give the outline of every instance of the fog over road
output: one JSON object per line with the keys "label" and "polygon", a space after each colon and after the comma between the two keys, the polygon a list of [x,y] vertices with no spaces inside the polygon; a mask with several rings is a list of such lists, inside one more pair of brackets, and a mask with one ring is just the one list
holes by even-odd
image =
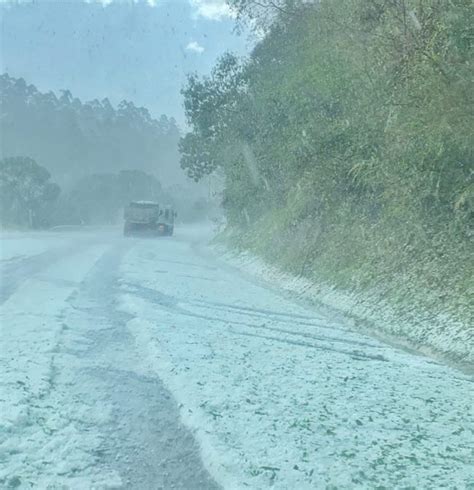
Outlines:
{"label": "fog over road", "polygon": [[1,238],[0,327],[0,487],[35,488],[39,487],[168,489],[261,488],[467,488],[474,480],[472,464],[474,427],[471,377],[426,358],[406,353],[349,329],[351,322],[336,312],[302,305],[222,261],[206,246],[207,230],[180,227],[174,237],[153,239],[123,238],[119,229],[4,234]]}

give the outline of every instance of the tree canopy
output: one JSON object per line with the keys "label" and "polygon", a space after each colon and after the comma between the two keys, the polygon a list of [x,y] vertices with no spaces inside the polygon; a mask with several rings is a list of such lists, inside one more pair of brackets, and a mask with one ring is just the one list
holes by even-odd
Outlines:
{"label": "tree canopy", "polygon": [[226,192],[229,204],[233,199],[239,216],[244,217],[243,208],[255,207],[257,203],[286,202],[301,185],[310,186],[321,205],[329,205],[329,201],[347,202],[352,199],[371,209],[395,199],[412,210],[429,215],[434,210],[450,214],[453,220],[469,221],[472,211],[472,99],[470,95],[472,72],[472,53],[469,48],[472,37],[472,11],[467,0],[446,3],[435,1],[346,0],[342,2],[257,2],[240,0],[234,2],[240,13],[255,16],[255,8],[274,9],[276,20],[263,40],[257,44],[249,60],[240,60],[229,54],[220,60],[209,77],[190,77],[184,91],[186,114],[192,131],[181,140],[181,166],[196,180],[222,166],[228,178]]}
{"label": "tree canopy", "polygon": [[162,188],[160,183],[154,176],[138,170],[127,170],[116,173],[110,173],[92,174],[79,179],[68,192],[63,195],[59,204],[53,214],[54,221],[58,224],[76,224],[87,225],[114,224],[120,221],[124,207],[132,200],[151,200],[163,202],[168,199]]}
{"label": "tree canopy", "polygon": [[26,157],[13,157],[0,160],[0,219],[2,225],[9,225],[29,227],[40,227],[48,224],[49,216],[52,206],[60,194],[60,189],[58,185],[50,181],[50,174],[45,168],[38,165],[33,159]]}
{"label": "tree canopy", "polygon": [[112,172],[127,169],[135,169],[162,176],[179,171],[177,145],[180,134],[175,120],[162,115],[158,120],[151,117],[147,110],[128,101],[123,101],[115,108],[108,99],[82,102],[65,89],[59,96],[52,92],[42,93],[22,79],[15,79],[4,73],[0,78],[0,132],[2,136],[0,156],[29,155],[45,167],[62,183],[69,183],[88,174]]}

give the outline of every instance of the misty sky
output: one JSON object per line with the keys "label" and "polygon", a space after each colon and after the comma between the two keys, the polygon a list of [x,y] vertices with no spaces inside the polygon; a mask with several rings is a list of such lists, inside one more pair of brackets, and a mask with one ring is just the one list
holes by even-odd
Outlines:
{"label": "misty sky", "polygon": [[116,0],[103,0],[99,2],[63,1],[7,2],[0,0],[1,26],[0,69],[15,77],[22,77],[42,91],[67,89],[83,100],[108,97],[115,104],[124,98],[147,107],[154,116],[164,113],[177,119],[181,126],[184,120],[180,91],[188,72],[208,73],[217,57],[227,50],[244,55],[250,48],[249,38],[233,33],[234,23],[223,0],[140,0],[132,2]]}

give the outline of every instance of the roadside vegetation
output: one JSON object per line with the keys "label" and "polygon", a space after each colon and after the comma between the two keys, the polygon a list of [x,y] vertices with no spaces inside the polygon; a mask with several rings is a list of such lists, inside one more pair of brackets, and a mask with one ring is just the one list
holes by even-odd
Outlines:
{"label": "roadside vegetation", "polygon": [[0,223],[4,226],[24,228],[39,228],[49,225],[51,213],[60,193],[60,187],[55,183],[50,181],[50,173],[30,158],[20,157],[13,157],[0,160]]}
{"label": "roadside vegetation", "polygon": [[293,273],[351,292],[369,291],[398,309],[402,320],[422,308],[433,316],[446,314],[465,325],[474,324],[470,305],[474,297],[474,287],[472,278],[474,222],[472,55],[474,11],[469,0],[355,0],[308,2],[293,0],[270,1],[232,0],[240,22],[247,22],[261,38],[248,59],[239,59],[229,53],[220,59],[209,77],[190,76],[183,91],[190,132],[180,140],[181,165],[196,181],[215,172],[224,174],[223,204],[228,220],[226,235],[235,246],[255,253]]}

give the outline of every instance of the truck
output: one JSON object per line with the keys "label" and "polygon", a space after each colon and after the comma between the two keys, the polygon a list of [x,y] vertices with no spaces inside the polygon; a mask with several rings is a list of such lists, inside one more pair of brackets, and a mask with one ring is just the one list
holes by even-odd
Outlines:
{"label": "truck", "polygon": [[156,236],[172,236],[174,229],[174,220],[176,214],[172,207],[168,205],[161,208],[159,203],[152,201],[131,201],[124,211],[124,235],[127,236],[139,234],[146,234]]}

